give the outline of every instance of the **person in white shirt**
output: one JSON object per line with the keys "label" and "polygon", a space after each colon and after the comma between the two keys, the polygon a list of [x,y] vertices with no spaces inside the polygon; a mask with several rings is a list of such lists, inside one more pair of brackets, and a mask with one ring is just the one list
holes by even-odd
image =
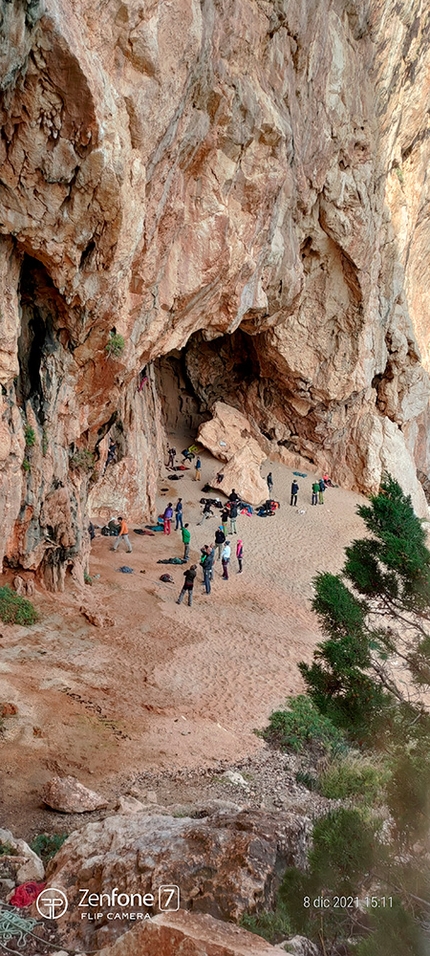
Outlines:
{"label": "person in white shirt", "polygon": [[226,540],[221,556],[221,558],[223,569],[223,573],[222,578],[228,580],[228,567],[230,559],[231,554],[230,541]]}

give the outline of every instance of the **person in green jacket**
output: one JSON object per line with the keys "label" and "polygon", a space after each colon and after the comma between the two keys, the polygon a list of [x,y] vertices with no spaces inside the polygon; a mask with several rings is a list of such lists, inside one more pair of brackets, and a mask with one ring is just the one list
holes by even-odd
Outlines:
{"label": "person in green jacket", "polygon": [[187,522],[182,529],[182,541],[184,545],[184,551],[183,560],[188,562],[189,558],[189,553],[191,534],[189,530],[189,526]]}
{"label": "person in green jacket", "polygon": [[319,486],[319,482],[315,481],[312,485],[312,499],[311,504],[313,505],[317,505],[318,503]]}

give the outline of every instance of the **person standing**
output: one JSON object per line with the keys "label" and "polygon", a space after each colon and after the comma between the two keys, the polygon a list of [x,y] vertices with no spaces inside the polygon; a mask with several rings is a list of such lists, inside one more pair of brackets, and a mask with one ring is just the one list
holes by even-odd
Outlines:
{"label": "person standing", "polygon": [[238,507],[236,502],[232,501],[230,509],[230,534],[237,534],[236,523],[238,512]]}
{"label": "person standing", "polygon": [[231,493],[228,497],[228,501],[231,502],[239,502],[240,499],[234,488],[233,488]]}
{"label": "person standing", "polygon": [[176,531],[183,528],[183,509],[182,498],[178,498],[175,508],[175,512],[176,520],[175,529]]}
{"label": "person standing", "polygon": [[195,467],[195,475],[193,480],[198,481],[201,479],[201,460],[199,456],[198,456],[196,460]]}
{"label": "person standing", "polygon": [[319,493],[318,491],[319,504],[324,504],[324,499],[325,483],[322,477],[319,481]]}
{"label": "person standing", "polygon": [[164,512],[163,517],[164,526],[163,529],[165,535],[170,535],[171,531],[171,521],[173,517],[173,510],[172,503],[169,503]]}
{"label": "person standing", "polygon": [[317,505],[318,503],[319,483],[320,482],[316,481],[312,483],[312,499],[311,504],[313,505]]}
{"label": "person standing", "polygon": [[176,603],[180,605],[186,593],[188,596],[188,606],[192,606],[192,602],[193,594],[194,583],[196,576],[197,566],[194,564],[188,569],[184,572],[184,583],[181,591]]}
{"label": "person standing", "polygon": [[171,469],[174,469],[175,467],[176,449],[172,447],[168,447],[168,463],[167,467]]}
{"label": "person standing", "polygon": [[293,506],[297,506],[297,495],[299,490],[299,486],[296,480],[294,479],[291,486],[291,494],[290,505]]}
{"label": "person standing", "polygon": [[221,554],[226,538],[226,536],[222,526],[220,526],[215,533],[215,545],[217,552],[217,560],[221,559]]}
{"label": "person standing", "polygon": [[128,527],[125,520],[120,516],[118,516],[118,523],[120,524],[120,528],[119,535],[117,536],[114,544],[112,550],[116,552],[117,549],[121,540],[123,540],[125,545],[127,546],[127,553],[132,553],[132,547],[128,535]]}
{"label": "person standing", "polygon": [[226,508],[224,508],[221,514],[222,529],[224,533],[225,538],[226,537],[228,532],[228,528],[229,510]]}
{"label": "person standing", "polygon": [[182,529],[182,541],[184,545],[184,549],[183,560],[188,562],[189,558],[189,554],[191,534],[189,530],[189,526],[187,522]]}
{"label": "person standing", "polygon": [[213,558],[211,546],[207,546],[205,555],[202,563],[203,571],[203,577],[206,594],[211,594],[211,574],[213,566]]}
{"label": "person standing", "polygon": [[231,553],[230,542],[229,540],[226,540],[222,553],[221,557],[223,569],[223,573],[222,578],[228,580],[229,575],[228,574],[228,567],[230,560]]}
{"label": "person standing", "polygon": [[237,543],[236,550],[236,557],[238,562],[239,570],[238,568],[238,573],[242,573],[243,567],[243,541],[239,538]]}
{"label": "person standing", "polygon": [[273,479],[271,471],[267,476],[266,481],[267,481],[268,491],[270,496],[272,495],[273,491]]}

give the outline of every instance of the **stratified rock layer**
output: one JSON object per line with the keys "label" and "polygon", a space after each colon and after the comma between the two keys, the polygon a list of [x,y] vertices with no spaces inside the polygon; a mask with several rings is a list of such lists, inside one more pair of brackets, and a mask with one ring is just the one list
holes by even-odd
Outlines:
{"label": "stratified rock layer", "polygon": [[[243,411],[266,451],[289,462],[300,458],[356,490],[376,490],[384,466],[398,475],[412,493],[418,513],[427,513],[415,468],[429,474],[428,383],[414,329],[427,367],[428,177],[429,13],[418,0],[393,8],[390,0],[310,0],[305,5],[274,0],[173,0],[168,4],[88,0],[11,0],[0,16],[1,147],[0,310],[0,550],[12,565],[39,570],[50,588],[63,588],[67,568],[82,581],[88,555],[87,514],[107,516],[120,508],[135,522],[153,514],[165,434],[161,408],[168,353],[180,367],[178,404],[196,425],[218,399]],[[119,445],[119,458],[104,470],[109,433]]]}

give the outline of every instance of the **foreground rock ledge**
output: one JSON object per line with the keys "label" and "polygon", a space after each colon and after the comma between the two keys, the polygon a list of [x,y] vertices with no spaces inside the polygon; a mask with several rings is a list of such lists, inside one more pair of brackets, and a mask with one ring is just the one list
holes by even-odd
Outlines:
{"label": "foreground rock ledge", "polygon": [[[177,818],[140,812],[116,815],[86,826],[70,836],[49,866],[47,876],[50,884],[66,891],[70,909],[61,921],[62,941],[84,950],[96,950],[130,928],[125,921],[108,921],[106,914],[111,907],[99,906],[104,916],[93,921],[82,917],[80,888],[84,887],[92,894],[110,893],[113,887],[120,887],[123,893],[153,893],[157,899],[160,885],[177,885],[180,889],[181,906],[194,912],[207,913],[222,920],[238,922],[244,913],[272,906],[278,886],[278,876],[290,865],[305,866],[311,822],[308,817],[292,813],[279,814],[260,810],[245,810],[237,812],[217,812],[203,819]],[[142,907],[136,904],[130,911],[141,911]]]}
{"label": "foreground rock ledge", "polygon": [[195,914],[182,910],[175,913],[166,913],[142,924],[123,936],[115,944],[103,948],[95,956],[181,956],[257,956],[273,956],[285,954],[285,950],[269,944],[261,938],[234,925],[223,923],[209,915]]}

